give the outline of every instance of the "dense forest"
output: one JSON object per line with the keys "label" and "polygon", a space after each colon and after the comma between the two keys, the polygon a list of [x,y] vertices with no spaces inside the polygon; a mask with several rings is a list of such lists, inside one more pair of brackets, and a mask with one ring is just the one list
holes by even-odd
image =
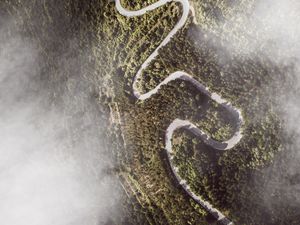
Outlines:
{"label": "dense forest", "polygon": [[[217,105],[186,81],[175,81],[165,86],[153,97],[144,101],[138,101],[133,97],[132,88],[133,78],[141,65],[171,30],[181,16],[182,10],[178,3],[172,2],[141,17],[127,18],[117,12],[113,1],[103,0],[24,1],[6,0],[0,2],[1,14],[15,15],[14,25],[26,36],[34,39],[39,47],[41,57],[48,63],[44,71],[52,71],[50,81],[45,84],[56,90],[49,92],[49,98],[56,104],[65,104],[74,110],[74,114],[65,116],[81,116],[76,99],[78,90],[87,93],[82,98],[92,99],[99,113],[111,117],[106,123],[108,143],[117,165],[113,170],[119,177],[126,194],[123,200],[124,216],[120,221],[111,221],[112,224],[214,224],[214,220],[207,212],[186,195],[174,179],[167,161],[164,145],[166,128],[175,118],[188,119],[217,140],[226,140],[233,134],[235,127],[232,116],[221,107]],[[266,207],[265,201],[275,195],[279,198],[285,190],[276,190],[267,194],[263,188],[268,180],[269,173],[265,173],[266,169],[272,170],[273,163],[281,157],[283,162],[286,150],[282,144],[285,140],[282,135],[282,122],[278,116],[275,97],[289,85],[289,78],[281,76],[282,71],[288,71],[289,67],[279,67],[262,55],[241,56],[238,52],[230,52],[226,46],[228,41],[240,43],[239,20],[235,12],[242,9],[251,12],[255,0],[234,1],[192,0],[198,23],[194,24],[191,12],[187,23],[143,73],[144,75],[139,82],[140,88],[145,92],[153,88],[172,72],[179,70],[186,71],[211,90],[221,95],[241,110],[245,121],[243,128],[244,137],[237,146],[227,152],[219,152],[211,148],[187,131],[180,130],[174,135],[173,144],[176,153],[174,161],[179,168],[179,172],[187,181],[193,190],[211,203],[237,224],[299,224],[300,215],[299,207],[292,204],[282,207],[276,200],[271,209]],[[62,63],[58,56],[67,54],[67,58],[76,55],[78,60],[73,63],[81,66],[81,71],[73,71],[72,65],[65,68],[64,73],[56,73],[57,69]],[[123,0],[122,4],[129,9],[139,9],[156,1],[154,0]],[[221,22],[224,18],[236,21],[237,27],[225,29]],[[85,87],[76,87],[76,79],[84,80]],[[68,92],[69,99],[60,99],[60,92]],[[78,134],[68,127],[75,139]],[[284,170],[284,162],[279,166]]]}

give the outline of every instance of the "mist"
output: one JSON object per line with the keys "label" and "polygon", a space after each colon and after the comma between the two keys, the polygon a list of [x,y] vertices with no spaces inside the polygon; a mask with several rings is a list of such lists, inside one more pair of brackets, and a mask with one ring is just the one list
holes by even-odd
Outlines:
{"label": "mist", "polygon": [[[114,164],[102,133],[105,129],[105,116],[99,117],[103,120],[93,121],[95,111],[93,106],[96,102],[88,101],[80,102],[85,110],[80,112],[80,117],[72,116],[66,121],[66,115],[74,113],[62,104],[58,107],[49,100],[49,94],[52,90],[42,81],[51,76],[43,71],[43,61],[39,55],[38,48],[33,40],[27,38],[11,28],[13,24],[2,20],[0,30],[0,168],[0,224],[11,225],[94,225],[105,224],[113,218],[118,217],[118,203],[120,196],[120,192],[117,179],[113,174],[106,172],[113,168]],[[64,67],[71,66],[76,68],[73,58],[60,56]],[[80,87],[82,82],[75,77],[73,81]],[[60,97],[64,100],[68,99],[67,94],[62,92]],[[77,132],[75,140],[70,133],[70,126],[73,133]],[[83,94],[85,89],[78,89],[78,96]],[[62,86],[67,84],[61,82]]]}
{"label": "mist", "polygon": [[[285,213],[286,207],[291,207],[296,210],[300,208],[300,134],[300,103],[299,99],[300,93],[300,15],[300,1],[296,0],[255,0],[249,9],[242,8],[218,23],[218,26],[212,27],[207,31],[206,36],[213,37],[219,32],[224,35],[223,46],[213,43],[213,47],[221,52],[225,50],[238,58],[242,57],[253,61],[263,59],[267,59],[276,67],[285,69],[277,70],[281,73],[273,75],[278,78],[279,86],[276,93],[267,93],[272,96],[275,103],[274,107],[281,121],[283,133],[282,150],[275,159],[274,163],[266,168],[261,169],[265,179],[262,186],[262,179],[255,177],[253,179],[257,184],[258,195],[262,194],[263,201],[258,204],[262,204],[272,213],[277,212],[276,216],[280,218],[281,213]],[[287,81],[284,85],[280,86],[282,77]]]}
{"label": "mist", "polygon": [[[65,116],[73,113],[74,107],[68,108],[62,103],[70,101],[68,94],[63,92],[59,93],[62,101],[58,107],[49,100],[49,93],[52,91],[43,80],[47,75],[43,69],[43,62],[39,55],[38,47],[35,42],[26,38],[18,32],[14,32],[7,37],[7,27],[13,26],[10,21],[4,23],[0,16],[0,156],[0,220],[3,225],[101,225],[119,216],[119,205],[120,193],[117,178],[109,172],[114,166],[114,162],[105,143],[105,116],[100,120],[95,121],[94,116],[95,110],[93,101],[80,101],[81,107],[85,110],[80,111],[79,116]],[[300,79],[300,4],[299,0],[257,0],[250,12],[239,12],[221,23],[218,29],[227,35],[226,49],[233,54],[254,58],[258,55],[266,57],[276,65],[287,65],[292,69],[287,72],[292,81],[289,91],[282,96],[275,96],[286,136],[290,137],[288,143],[284,143],[283,152],[290,155],[285,163],[288,170],[283,172],[277,171],[276,162],[274,167],[266,168],[265,173],[270,174],[270,179],[264,187],[266,195],[264,204],[272,210],[275,199],[271,199],[269,194],[279,189],[287,194],[286,198],[280,200],[283,205],[290,204],[300,205],[300,192],[298,183],[291,183],[289,177],[300,177],[300,152],[299,148],[300,136],[300,103],[299,99]],[[57,60],[61,62],[62,71],[67,67],[76,72],[78,59],[68,56],[67,51],[64,55],[59,55]],[[78,99],[87,89],[80,79],[72,77],[70,83],[75,83],[79,88],[74,97]],[[241,18],[236,25],[236,17]],[[237,32],[226,33],[232,29]],[[67,81],[59,85],[67,85]],[[234,38],[237,33],[240,38]],[[69,133],[77,131],[75,135]]]}
{"label": "mist", "polygon": [[277,63],[281,60],[285,60],[299,57],[300,53],[300,46],[299,42],[300,34],[300,27],[298,23],[300,16],[299,10],[300,8],[300,2],[296,0],[254,0],[253,2],[249,0],[248,8],[242,5],[239,6],[225,17],[218,22],[217,25],[211,27],[210,30],[213,33],[219,32],[222,34],[226,35],[224,44],[229,53],[250,57],[257,56],[257,53],[262,54]]}
{"label": "mist", "polygon": [[[247,30],[246,41],[247,45],[239,44],[238,54],[254,58],[260,55],[268,59],[276,66],[285,68],[278,77],[285,78],[288,84],[280,87],[278,93],[272,93],[275,103],[275,108],[281,120],[284,137],[282,141],[282,151],[277,157],[273,165],[263,171],[269,179],[264,187],[263,193],[265,193],[264,200],[266,205],[270,211],[274,210],[274,206],[279,205],[284,209],[285,206],[300,207],[300,190],[299,186],[300,180],[300,141],[300,103],[299,99],[300,93],[300,28],[299,24],[300,18],[300,2],[295,0],[265,0],[263,1],[256,1],[252,15],[245,20],[244,29]],[[283,194],[279,197],[273,197],[269,194],[277,192]]]}

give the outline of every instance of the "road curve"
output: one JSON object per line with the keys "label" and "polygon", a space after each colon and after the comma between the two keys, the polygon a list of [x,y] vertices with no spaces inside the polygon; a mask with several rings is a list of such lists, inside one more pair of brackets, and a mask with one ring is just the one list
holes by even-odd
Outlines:
{"label": "road curve", "polygon": [[173,2],[177,2],[181,4],[183,8],[182,16],[174,27],[166,37],[141,66],[134,78],[133,85],[133,92],[135,97],[139,100],[146,100],[159,91],[162,86],[167,84],[172,81],[177,80],[183,80],[191,83],[201,92],[208,96],[217,103],[221,105],[234,115],[236,120],[237,128],[233,136],[228,141],[216,141],[191,122],[187,120],[175,119],[168,127],[165,134],[165,148],[167,152],[168,160],[173,173],[178,182],[187,194],[214,216],[219,221],[224,224],[234,224],[229,220],[218,210],[200,196],[193,192],[185,180],[181,178],[178,172],[178,168],[173,163],[174,153],[172,149],[172,137],[174,132],[179,129],[185,129],[191,132],[204,141],[208,145],[217,150],[225,151],[230,149],[237,145],[243,136],[242,131],[242,127],[244,122],[241,111],[225,100],[218,94],[210,92],[209,89],[202,84],[187,73],[183,71],[177,71],[172,73],[153,89],[145,93],[141,93],[137,85],[139,79],[142,75],[143,72],[158,55],[158,51],[167,44],[168,44],[171,39],[185,24],[189,15],[191,8],[190,4],[188,0],[160,0],[144,8],[134,11],[125,9],[121,4],[120,0],[115,0],[115,5],[118,12],[122,15],[128,17],[134,17],[143,15],[168,3]]}

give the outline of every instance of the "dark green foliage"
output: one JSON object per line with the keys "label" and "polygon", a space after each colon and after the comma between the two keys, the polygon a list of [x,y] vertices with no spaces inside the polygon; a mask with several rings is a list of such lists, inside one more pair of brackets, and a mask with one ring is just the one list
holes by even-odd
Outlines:
{"label": "dark green foliage", "polygon": [[[59,48],[62,55],[70,44],[67,40],[76,39],[72,54],[89,55],[88,60],[81,63],[83,73],[76,72],[86,81],[86,89],[91,88],[97,101],[105,113],[120,112],[122,124],[107,123],[108,131],[106,135],[112,140],[111,147],[118,163],[118,170],[127,174],[136,190],[132,198],[125,198],[125,207],[129,206],[128,212],[131,216],[124,219],[124,224],[208,224],[207,213],[186,195],[172,177],[166,158],[164,147],[165,130],[175,118],[189,119],[214,138],[220,140],[227,140],[235,130],[235,124],[230,114],[201,93],[188,82],[175,81],[164,87],[156,95],[144,102],[136,101],[132,96],[132,86],[133,78],[141,65],[175,25],[182,13],[179,4],[171,3],[140,17],[127,18],[118,14],[113,2],[97,0],[81,1],[77,0],[53,1],[32,1],[36,4],[27,4],[22,1],[4,0],[10,14],[18,15],[26,20],[16,20],[27,33],[35,38],[40,47],[41,53],[49,62],[49,68],[55,76],[53,86],[74,75],[72,69],[67,69],[65,74],[55,74],[57,63],[53,61],[54,48]],[[260,190],[256,188],[259,184],[253,182],[254,177],[261,176],[260,169],[270,166],[280,149],[280,122],[274,110],[274,101],[271,90],[276,91],[278,76],[280,68],[275,68],[269,61],[258,56],[254,58],[239,57],[227,51],[224,45],[226,38],[216,32],[212,37],[205,37],[206,30],[211,27],[218,27],[223,18],[227,18],[240,8],[251,9],[253,1],[209,1],[194,1],[199,27],[192,24],[191,17],[184,27],[144,72],[140,84],[142,91],[150,90],[171,73],[177,70],[183,70],[191,74],[211,90],[219,94],[242,110],[245,119],[244,138],[234,149],[222,153],[210,148],[186,131],[178,131],[173,140],[176,153],[175,162],[180,168],[180,173],[197,193],[209,201],[238,224],[269,224],[264,217],[266,213],[259,203],[261,199]],[[155,0],[136,1],[123,0],[123,5],[133,10],[155,2]],[[277,218],[276,212],[268,212],[268,216]],[[71,84],[70,95],[76,91]],[[74,110],[78,106],[74,103]]]}

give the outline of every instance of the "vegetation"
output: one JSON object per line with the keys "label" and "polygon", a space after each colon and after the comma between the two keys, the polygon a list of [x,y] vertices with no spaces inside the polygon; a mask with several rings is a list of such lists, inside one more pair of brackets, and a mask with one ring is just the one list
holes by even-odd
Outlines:
{"label": "vegetation", "polygon": [[[136,101],[132,94],[132,86],[133,78],[139,67],[169,32],[178,20],[181,14],[180,4],[171,3],[140,17],[126,18],[117,13],[113,2],[107,0],[99,1],[67,0],[57,3],[62,10],[58,12],[54,5],[46,2],[27,4],[17,1],[4,0],[10,14],[25,14],[26,20],[19,21],[27,34],[35,37],[40,47],[41,53],[49,62],[47,70],[53,71],[54,82],[50,84],[54,87],[64,79],[72,77],[72,68],[67,68],[65,74],[56,74],[57,68],[52,48],[60,48],[62,55],[66,47],[65,38],[78,38],[78,45],[72,47],[73,54],[88,55],[88,60],[80,63],[82,67],[81,79],[85,80],[87,89],[91,88],[93,95],[89,96],[97,102],[105,115],[111,115],[111,119],[106,125],[108,129],[107,136],[111,141],[110,146],[118,163],[117,171],[129,197],[124,199],[125,208],[129,205],[128,213],[132,216],[127,216],[122,223],[127,224],[207,224],[212,222],[207,212],[189,198],[175,181],[168,165],[164,147],[165,130],[172,121],[178,117],[192,121],[217,140],[226,140],[232,135],[235,129],[232,116],[201,93],[189,83],[181,81],[175,81],[163,87],[155,96],[144,102]],[[268,60],[258,55],[253,58],[244,57],[226,50],[226,32],[219,33],[221,17],[230,17],[234,21],[239,19],[231,16],[240,8],[251,10],[253,0],[245,0],[235,4],[231,0],[222,1],[193,1],[199,26],[193,25],[191,17],[185,26],[163,50],[152,64],[148,67],[139,83],[142,90],[150,90],[172,72],[179,70],[183,70],[191,74],[211,90],[219,94],[242,110],[245,119],[244,137],[238,146],[228,152],[219,152],[208,147],[190,133],[183,130],[177,131],[173,139],[175,151],[175,162],[182,177],[186,179],[194,191],[201,195],[238,224],[285,224],[289,220],[292,225],[296,214],[279,215],[275,212],[266,212],[260,191],[256,186],[263,185],[263,178],[259,184],[253,181],[256,177],[264,177],[261,169],[269,167],[281,150],[281,123],[274,109],[274,100],[272,93],[285,84],[285,79],[279,77],[281,68],[277,68]],[[138,9],[156,1],[154,0],[123,0],[121,4],[130,9]],[[213,30],[212,37],[205,36],[206,30]],[[70,88],[70,96],[75,95],[76,90]],[[56,93],[49,96],[54,99],[59,98]],[[64,22],[73,26],[62,27]],[[238,34],[231,40],[239,39]],[[37,21],[35,25],[27,21]],[[77,107],[75,102],[72,107]]]}

